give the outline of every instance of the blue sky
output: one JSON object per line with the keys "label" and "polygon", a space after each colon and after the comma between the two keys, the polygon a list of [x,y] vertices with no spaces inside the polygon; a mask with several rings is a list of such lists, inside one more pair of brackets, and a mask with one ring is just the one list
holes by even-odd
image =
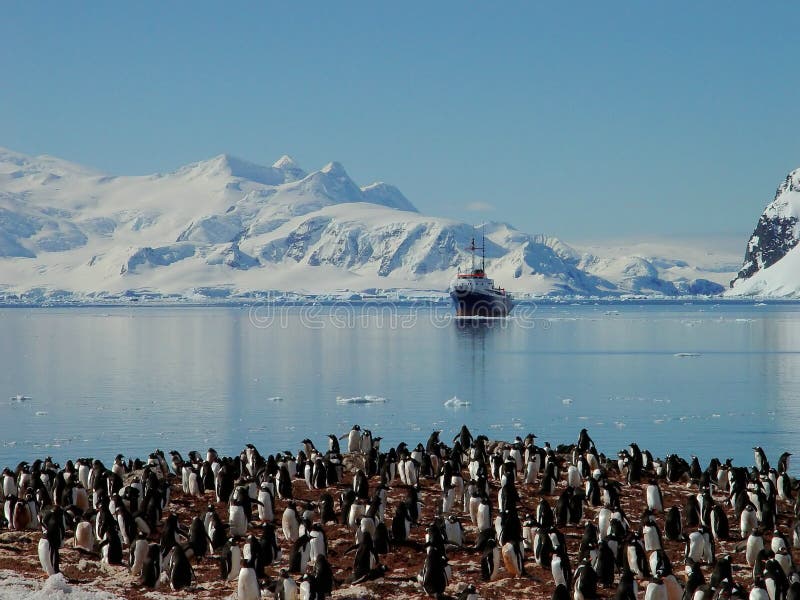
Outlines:
{"label": "blue sky", "polygon": [[[791,5],[776,3],[514,3],[259,2],[5,3],[0,20],[0,146],[32,154],[48,153],[123,175],[164,171],[223,152],[266,164],[289,152],[308,170],[338,159],[359,184],[381,179],[396,184],[423,212],[476,222],[484,218],[508,221],[527,231],[549,233],[571,240],[720,233],[747,236],[785,173],[800,165],[800,138],[795,134],[798,49]],[[477,204],[490,210],[469,212]]]}

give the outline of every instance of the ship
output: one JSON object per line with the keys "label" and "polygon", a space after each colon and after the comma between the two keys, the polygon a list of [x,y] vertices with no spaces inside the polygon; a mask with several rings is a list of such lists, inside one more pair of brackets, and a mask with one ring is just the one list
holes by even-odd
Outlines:
{"label": "ship", "polygon": [[[449,294],[455,306],[457,317],[470,317],[489,318],[506,317],[513,308],[513,301],[509,293],[505,289],[495,286],[494,281],[487,277],[485,270],[485,237],[482,241],[481,246],[477,246],[473,237],[470,246],[466,249],[471,251],[472,263],[470,271],[465,273],[459,272],[450,285]],[[476,249],[481,251],[481,260],[480,267],[476,267],[475,254]]]}

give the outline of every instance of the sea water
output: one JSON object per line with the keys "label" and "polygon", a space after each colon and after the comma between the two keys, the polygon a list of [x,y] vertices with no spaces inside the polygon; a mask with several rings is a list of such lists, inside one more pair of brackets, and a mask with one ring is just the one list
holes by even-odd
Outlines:
{"label": "sea water", "polygon": [[79,457],[145,456],[154,449],[187,451],[212,447],[225,454],[237,453],[249,442],[265,454],[286,450],[297,452],[306,436],[324,450],[328,434],[344,435],[355,423],[382,437],[382,449],[401,442],[424,443],[433,430],[442,430],[441,439],[450,443],[462,424],[491,438],[508,439],[534,432],[539,443],[571,443],[585,426],[601,451],[612,455],[633,441],[660,457],[670,453],[734,459],[737,464],[752,465],[752,446],[763,445],[774,464],[781,451],[800,452],[800,305],[747,303],[527,304],[517,307],[510,319],[487,322],[453,320],[449,307],[335,306],[11,308],[0,311],[0,467],[48,455],[59,461]]}

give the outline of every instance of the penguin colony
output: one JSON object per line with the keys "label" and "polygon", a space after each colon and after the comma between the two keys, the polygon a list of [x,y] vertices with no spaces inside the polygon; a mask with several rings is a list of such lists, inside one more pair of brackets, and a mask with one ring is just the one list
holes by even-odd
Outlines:
{"label": "penguin colony", "polygon": [[[551,598],[557,600],[612,598],[619,600],[800,600],[800,578],[792,554],[800,548],[800,496],[794,497],[799,484],[788,475],[789,453],[781,455],[774,469],[761,448],[754,448],[754,466],[744,467],[713,459],[704,470],[695,456],[688,461],[674,454],[659,460],[633,442],[612,458],[600,453],[584,428],[573,445],[537,446],[534,434],[506,443],[473,436],[465,425],[449,444],[435,430],[424,445],[380,449],[380,439],[357,425],[340,439],[331,434],[322,452],[307,438],[296,454],[286,451],[265,457],[250,443],[235,457],[223,457],[211,448],[204,454],[154,451],[145,462],[117,456],[109,469],[100,460],[80,459],[60,466],[45,458],[2,471],[0,546],[24,551],[23,557],[0,561],[0,567],[31,574],[34,561],[40,574],[64,573],[69,581],[102,588],[111,571],[122,575],[110,590],[130,598],[144,598],[153,590],[179,597],[313,599],[331,597]],[[338,441],[347,439],[343,453]]]}

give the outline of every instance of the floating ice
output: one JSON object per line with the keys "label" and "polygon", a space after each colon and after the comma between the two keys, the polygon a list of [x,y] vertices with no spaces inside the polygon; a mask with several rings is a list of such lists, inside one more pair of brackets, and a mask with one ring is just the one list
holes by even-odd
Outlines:
{"label": "floating ice", "polygon": [[573,399],[569,398],[565,398],[561,401],[563,405],[568,406],[572,404],[573,403]]}
{"label": "floating ice", "polygon": [[678,352],[680,353],[676,353],[672,356],[682,358],[691,358],[700,357],[701,355],[700,353],[684,352]]}
{"label": "floating ice", "polygon": [[337,396],[336,401],[339,404],[362,404],[383,403],[387,402],[387,398],[373,395],[362,395],[364,396],[345,397]]}
{"label": "floating ice", "polygon": [[38,416],[46,416],[48,413],[45,411],[36,411],[35,415]]}
{"label": "floating ice", "polygon": [[472,403],[469,401],[460,399],[456,396],[452,397],[444,402],[444,406],[451,407],[468,406]]}
{"label": "floating ice", "polygon": [[283,400],[283,398],[279,396],[276,396],[268,398],[269,401],[274,402],[282,402]]}

